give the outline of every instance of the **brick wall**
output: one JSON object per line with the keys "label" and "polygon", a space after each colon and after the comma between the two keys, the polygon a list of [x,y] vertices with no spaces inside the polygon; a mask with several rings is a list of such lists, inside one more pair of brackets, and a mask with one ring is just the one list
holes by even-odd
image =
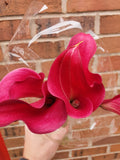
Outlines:
{"label": "brick wall", "polygon": [[[84,33],[90,29],[99,35],[100,39],[97,40],[98,46],[104,48],[104,52],[98,49],[90,64],[90,70],[94,72],[99,72],[103,78],[103,82],[106,88],[106,98],[110,98],[114,95],[120,93],[120,64],[119,66],[120,58],[120,0],[74,0],[44,0],[44,2],[49,8],[47,13],[43,14],[41,20],[39,20],[39,16],[34,22],[35,28],[34,27],[36,33],[42,29],[47,27],[58,22],[61,16],[64,20],[75,20],[80,22],[83,28]],[[76,160],[109,160],[120,159],[120,124],[119,126],[120,118],[118,115],[105,111],[99,108],[99,109],[86,119],[76,120],[72,123],[71,128],[70,137],[69,141],[64,140],[56,154],[53,160],[57,159]],[[7,46],[22,18],[28,6],[32,0],[1,0],[0,3],[0,80],[7,72],[5,57],[6,59],[5,51]],[[35,61],[30,60],[28,56],[26,59],[33,69],[39,72],[41,71],[45,72],[46,78],[50,67],[55,57],[63,51],[71,36],[78,32],[78,30],[73,30],[69,32],[68,31],[58,36],[54,36],[44,37],[39,41],[39,45],[34,44],[30,47],[43,59],[38,59]],[[12,160],[18,160],[22,155],[23,150],[24,134],[24,124],[20,121],[15,122],[8,126],[0,129],[3,136],[10,155]],[[33,31],[29,30],[27,33],[18,38],[19,43],[19,47],[23,47],[27,45],[28,41],[31,37]],[[12,60],[9,66],[9,70],[13,70],[15,68],[23,67],[23,64]],[[89,129],[95,121],[96,125],[92,130]]]}

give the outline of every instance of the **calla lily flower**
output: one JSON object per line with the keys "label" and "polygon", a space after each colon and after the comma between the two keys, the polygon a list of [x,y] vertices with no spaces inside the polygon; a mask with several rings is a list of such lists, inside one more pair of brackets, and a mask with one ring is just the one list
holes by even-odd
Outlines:
{"label": "calla lily flower", "polygon": [[48,77],[48,89],[51,94],[59,98],[65,102],[66,108],[68,115],[69,115],[74,118],[81,118],[89,116],[92,112],[96,110],[103,101],[105,95],[105,91],[100,75],[91,73],[88,69],[88,65],[90,60],[95,53],[96,49],[96,45],[95,41],[89,34],[79,33],[72,38],[66,50],[57,57],[52,66]]}
{"label": "calla lily flower", "polygon": [[1,80],[0,85],[0,102],[4,101],[2,100],[15,99],[27,97],[41,97],[42,95],[42,87],[44,76],[44,74],[42,73],[38,74],[32,70],[30,69],[25,68],[22,68],[14,70],[13,71],[9,73]]}
{"label": "calla lily flower", "polygon": [[[53,131],[57,129],[65,123],[67,116],[67,115],[64,102],[60,99],[55,97],[50,94],[47,88],[47,82],[43,82],[44,77],[43,73],[38,74],[32,70],[30,69],[22,68],[13,71],[8,74],[4,77],[0,83],[0,126],[5,126],[16,120],[23,120],[27,125],[32,132],[37,133],[48,133]],[[25,97],[39,97],[42,98],[38,101],[31,104],[29,104],[21,100],[18,99]]]}
{"label": "calla lily flower", "polygon": [[105,100],[103,102],[101,105],[102,108],[109,111],[116,113],[120,115],[120,95],[115,96],[114,98]]}

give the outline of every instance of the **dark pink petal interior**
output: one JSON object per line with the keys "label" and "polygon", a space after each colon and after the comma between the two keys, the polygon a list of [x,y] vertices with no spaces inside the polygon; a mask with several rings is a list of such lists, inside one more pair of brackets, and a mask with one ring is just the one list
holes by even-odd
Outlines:
{"label": "dark pink petal interior", "polygon": [[70,104],[67,100],[65,102],[67,110],[68,115],[69,115],[74,118],[84,118],[90,115],[93,111],[93,105],[91,101],[89,101],[91,100],[85,97],[81,97],[79,96],[78,98],[71,100]]}

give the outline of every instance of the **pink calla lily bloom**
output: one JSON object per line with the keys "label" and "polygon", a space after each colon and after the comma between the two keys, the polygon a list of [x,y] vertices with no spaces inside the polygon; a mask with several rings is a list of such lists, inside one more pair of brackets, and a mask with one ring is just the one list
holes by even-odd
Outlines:
{"label": "pink calla lily bloom", "polygon": [[[91,73],[88,69],[89,62],[92,57],[95,53],[96,49],[96,44],[93,38],[89,34],[79,33],[72,38],[66,50],[57,57],[52,66],[48,77],[48,81],[44,82],[43,83],[44,77],[43,73],[38,74],[31,69],[23,68],[15,70],[9,73],[4,77],[0,83],[0,126],[4,126],[16,120],[23,120],[28,126],[31,131],[35,133],[46,133],[51,132],[55,130],[64,124],[66,120],[68,115],[75,118],[83,118],[89,116],[92,112],[96,110],[103,101],[105,92],[100,75]],[[37,97],[41,99],[31,104],[29,104],[19,99],[27,97]]]}
{"label": "pink calla lily bloom", "polygon": [[105,91],[100,75],[91,73],[88,69],[88,65],[90,60],[95,53],[96,51],[96,45],[95,40],[88,34],[80,33],[72,37],[66,50],[57,57],[52,66],[48,77],[48,89],[51,94],[59,98],[65,102],[66,108],[68,115],[69,115],[74,118],[83,118],[89,116],[92,112],[96,110],[103,101],[105,95]]}
{"label": "pink calla lily bloom", "polygon": [[[23,120],[27,125],[32,132],[37,133],[48,133],[53,131],[57,129],[65,123],[67,116],[67,115],[64,102],[58,98],[55,97],[50,94],[47,88],[47,82],[43,83],[44,75],[43,73],[38,74],[32,70],[30,69],[25,68],[21,68],[13,71],[8,74],[4,77],[0,83],[0,126],[4,126],[9,124],[14,121],[19,120]],[[27,103],[21,100],[18,99],[24,97],[37,97],[41,98],[40,100],[34,103],[30,104]]]}
{"label": "pink calla lily bloom", "polygon": [[115,96],[114,98],[105,100],[103,102],[101,105],[102,108],[109,111],[116,113],[120,115],[120,95]]}

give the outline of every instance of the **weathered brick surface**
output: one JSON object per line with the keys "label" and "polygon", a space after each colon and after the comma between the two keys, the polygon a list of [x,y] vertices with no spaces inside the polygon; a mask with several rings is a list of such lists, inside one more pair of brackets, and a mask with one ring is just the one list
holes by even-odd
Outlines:
{"label": "weathered brick surface", "polygon": [[0,49],[0,62],[3,61],[4,57],[3,59],[3,54],[1,46]]}
{"label": "weathered brick surface", "polygon": [[63,41],[49,42],[50,41],[46,42],[34,43],[31,47],[32,50],[36,53],[37,53],[40,58],[46,59],[50,58],[54,58],[60,54],[64,49],[64,43]]}
{"label": "weathered brick surface", "polygon": [[11,158],[22,157],[23,155],[23,148],[17,148],[19,149],[10,150],[8,151]]}
{"label": "weathered brick surface", "polygon": [[[0,41],[2,41],[11,40],[11,39],[13,36],[17,28],[20,24],[21,20],[8,20],[4,21],[0,21]],[[32,36],[30,36],[29,26],[28,21],[25,25],[24,24],[22,29],[21,27],[21,29],[19,33],[20,34],[17,34],[15,39],[18,40],[24,39],[28,39]]]}
{"label": "weathered brick surface", "polygon": [[32,69],[35,70],[35,63],[33,62],[29,63],[28,62],[28,66],[26,64],[22,63],[17,63],[6,65],[0,65],[0,79],[2,79],[6,74],[15,69],[20,68],[28,68],[28,67]]}
{"label": "weathered brick surface", "polygon": [[[8,1],[10,0],[4,0],[0,1],[0,16],[16,15],[23,15],[25,13],[29,6],[32,1],[33,0],[20,0],[22,1],[16,0],[17,1],[12,0]],[[59,0],[55,1],[57,0],[53,0],[51,4],[51,1],[49,0],[42,0],[37,2],[44,2],[42,3],[45,4],[49,7],[48,8],[47,12],[56,13],[60,13],[61,11],[61,1]],[[44,6],[40,3],[39,6],[40,6],[39,8],[40,10],[41,6]],[[38,8],[38,3],[36,6],[37,10]],[[31,9],[32,10],[33,8],[33,4]]]}
{"label": "weathered brick surface", "polygon": [[68,0],[67,3],[68,12],[77,12],[92,11],[99,11],[114,10],[119,10],[120,8],[120,6],[118,5],[120,2],[120,0],[112,1],[114,0],[108,0],[110,1],[106,0],[107,1],[101,0],[96,1],[94,0],[80,0],[82,1],[76,0]]}
{"label": "weathered brick surface", "polygon": [[[82,28],[82,30],[80,29],[76,29],[76,28],[65,31],[62,32],[58,34],[53,34],[51,35],[49,34],[41,37],[59,37],[63,36],[67,37],[71,37],[76,34],[82,31],[82,32],[86,32],[86,31],[90,30],[94,31],[95,17],[93,16],[74,16],[64,17],[64,16],[62,17],[64,21],[72,21],[70,20],[74,21],[72,20],[79,22]],[[36,21],[37,27],[37,31],[35,32],[39,32],[52,26],[60,22],[62,20],[59,18],[47,18],[43,19],[43,18],[41,19],[37,19]],[[60,29],[62,29],[61,27]]]}
{"label": "weathered brick surface", "polygon": [[72,155],[73,157],[77,157],[81,156],[82,158],[82,156],[93,155],[97,153],[97,154],[106,153],[107,147],[100,147],[96,148],[90,148],[86,149],[88,148],[84,149],[76,150],[72,151]]}
{"label": "weathered brick surface", "polygon": [[101,140],[99,140],[93,143],[93,145],[96,145],[94,146],[99,145],[112,144],[116,143],[120,143],[120,136],[115,136],[111,137],[104,138]]}
{"label": "weathered brick surface", "polygon": [[100,33],[103,34],[113,34],[120,33],[120,15],[111,15],[107,16],[101,16],[100,21]]}
{"label": "weathered brick surface", "polygon": [[4,140],[7,147],[7,148],[20,147],[24,145],[24,138],[19,137],[21,138],[14,138],[14,137],[10,139],[6,139]]}
{"label": "weathered brick surface", "polygon": [[104,56],[98,57],[97,71],[99,72],[112,71],[116,71],[120,70],[120,64],[119,66],[120,59],[120,55],[117,55],[113,56]]}
{"label": "weathered brick surface", "polygon": [[95,117],[102,116],[104,116],[102,115],[106,116],[110,114],[111,114],[111,113],[105,110],[104,110],[100,107],[98,107],[98,109],[94,111],[91,115],[91,117],[97,116]]}
{"label": "weathered brick surface", "polygon": [[109,135],[109,128],[105,127],[107,128],[96,128],[91,130],[89,129],[78,131],[73,131],[73,135],[72,133],[73,138],[77,139],[88,138],[92,138],[92,137],[96,138],[100,136],[104,136]]}
{"label": "weathered brick surface", "polygon": [[53,61],[48,61],[41,63],[41,67],[42,71],[45,75],[47,78],[50,70],[51,64],[52,66]]}
{"label": "weathered brick surface", "polygon": [[67,149],[71,150],[69,149],[75,149],[84,147],[88,147],[89,143],[88,145],[88,139],[80,139],[74,138],[70,139],[67,137],[66,136],[64,141],[64,138],[58,149],[59,150],[69,150]]}
{"label": "weathered brick surface", "polygon": [[[119,90],[117,89],[112,88],[114,89],[110,90],[109,90],[105,92],[105,99],[109,99],[114,97],[115,95],[119,94]],[[110,113],[108,110],[107,113]],[[112,112],[111,111],[111,113],[112,113]]]}
{"label": "weathered brick surface", "polygon": [[90,126],[90,119],[77,119],[79,120],[74,120],[74,122],[72,126],[73,131],[74,130],[79,129],[89,128]]}
{"label": "weathered brick surface", "polygon": [[109,154],[97,156],[93,157],[92,160],[115,160],[120,158],[120,153],[116,153],[112,154]]}
{"label": "weathered brick surface", "polygon": [[[107,115],[109,116],[106,115],[103,117],[104,116],[100,117],[94,118],[94,122],[95,122],[97,127],[103,127],[104,125],[104,127],[108,126],[112,126],[114,122],[115,127],[116,126],[117,127],[115,123],[116,119],[117,121],[117,116],[113,115]],[[102,121],[101,119],[102,117]]]}
{"label": "weathered brick surface", "polygon": [[115,87],[118,85],[118,74],[116,73],[109,73],[107,74],[101,74],[103,83],[106,88],[110,88]]}
{"label": "weathered brick surface", "polygon": [[65,158],[68,158],[69,156],[69,152],[57,152],[54,157],[53,160]]}
{"label": "weathered brick surface", "polygon": [[104,52],[99,49],[98,48],[96,53],[99,54],[104,54],[115,53],[119,53],[120,49],[119,40],[120,42],[120,37],[118,36],[113,37],[115,36],[111,37],[105,37],[101,38],[95,42],[99,43],[98,44],[98,46],[103,48],[104,50]]}
{"label": "weathered brick surface", "polygon": [[120,151],[120,144],[114,144],[116,145],[111,145],[110,147],[110,151],[113,152],[115,152]]}
{"label": "weathered brick surface", "polygon": [[12,128],[12,126],[8,128],[0,128],[0,131],[3,137],[4,138],[9,137],[13,137],[11,138],[18,136],[24,136],[24,126],[13,126]]}

